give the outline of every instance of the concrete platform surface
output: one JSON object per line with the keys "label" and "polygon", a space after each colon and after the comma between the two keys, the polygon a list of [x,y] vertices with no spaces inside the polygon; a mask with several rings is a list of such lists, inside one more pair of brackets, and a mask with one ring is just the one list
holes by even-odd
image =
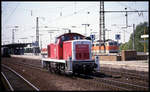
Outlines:
{"label": "concrete platform surface", "polygon": [[149,61],[147,60],[136,60],[132,61],[100,61],[100,65],[103,66],[113,68],[122,68],[132,70],[143,71],[148,72],[149,70]]}
{"label": "concrete platform surface", "polygon": [[11,57],[18,57],[22,58],[35,59],[42,59],[42,56],[41,55],[37,56],[33,55],[11,55]]}

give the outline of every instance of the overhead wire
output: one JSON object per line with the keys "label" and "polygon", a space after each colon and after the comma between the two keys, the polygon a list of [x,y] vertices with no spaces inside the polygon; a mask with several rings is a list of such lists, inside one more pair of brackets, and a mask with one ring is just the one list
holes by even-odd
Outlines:
{"label": "overhead wire", "polygon": [[9,15],[7,19],[5,20],[4,24],[6,25],[10,18],[14,13],[20,4],[19,2]]}
{"label": "overhead wire", "polygon": [[[126,5],[122,3],[118,2],[119,4],[128,8],[135,11],[139,11],[136,9],[134,9],[129,6]],[[138,14],[139,18],[142,14],[142,18],[144,19],[143,13],[142,12],[138,12]],[[136,22],[137,18],[138,17],[133,17],[133,21],[134,19]],[[127,33],[130,33],[126,31],[124,31]],[[136,5],[136,1],[134,4]],[[133,4],[132,5],[133,7]],[[133,14],[133,13],[132,12],[132,14]],[[130,15],[131,15],[131,14],[130,13]],[[139,20],[139,19],[138,18],[138,20]]]}
{"label": "overhead wire", "polygon": [[[77,13],[73,13],[62,17],[59,17],[52,21],[60,20],[58,19],[64,19],[64,18],[72,16],[78,13],[87,9],[87,8],[83,8],[85,9],[82,9],[76,12],[76,9],[75,12]],[[96,11],[94,12],[99,12],[97,11]],[[89,8],[91,7],[87,7]],[[129,33],[128,31],[127,33]],[[95,8],[95,5],[94,6]],[[76,7],[76,6],[75,5],[75,7]],[[93,7],[93,6],[92,5],[92,7]]]}
{"label": "overhead wire", "polygon": [[[88,5],[86,8],[81,9],[77,11],[76,10],[76,2],[74,8],[75,6],[75,12],[64,16],[60,16],[56,18],[49,22],[50,23],[51,21],[51,23],[55,21],[63,19],[68,17],[73,16],[74,16],[75,14],[84,13],[81,11],[88,10],[88,8],[90,8],[94,6],[94,7],[98,5],[99,7],[99,4],[95,5],[96,4],[91,4],[93,5],[89,7]],[[97,12],[99,11],[94,11]],[[63,6],[63,8],[64,8],[64,7]],[[94,10],[95,10],[95,9],[94,8]],[[92,10],[92,12],[93,12],[93,11]]]}
{"label": "overhead wire", "polygon": [[[120,5],[125,6],[125,7],[135,11],[139,11],[136,9],[134,9],[129,6],[123,4],[119,2],[118,2]],[[138,12],[139,17],[140,15],[144,15],[143,14],[142,12]],[[136,2],[135,3],[136,5]]]}
{"label": "overhead wire", "polygon": [[[62,19],[63,18],[69,17],[74,15],[77,14],[81,13],[83,11],[89,9],[87,8],[91,8],[89,6],[80,10],[75,13],[72,13],[64,16],[58,17],[55,19],[51,21],[51,22]],[[92,7],[94,6],[96,5],[92,5]]]}

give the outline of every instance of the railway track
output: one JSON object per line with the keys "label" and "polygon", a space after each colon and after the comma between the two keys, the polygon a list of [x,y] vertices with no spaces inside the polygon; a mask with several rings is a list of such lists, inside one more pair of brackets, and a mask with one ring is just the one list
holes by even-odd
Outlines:
{"label": "railway track", "polygon": [[[121,77],[119,76],[124,77],[130,79],[134,80],[133,79],[144,81],[147,82],[149,82],[149,78],[148,73],[144,72],[145,73],[142,72],[134,71],[123,69],[122,68],[123,72],[120,72],[120,69],[111,68],[101,67],[100,71],[103,73],[110,75],[113,75],[113,77]],[[24,65],[29,65],[33,67],[36,67],[41,68],[39,64],[41,63],[38,63],[38,65],[29,64],[27,61],[26,63],[24,59],[22,62]]]}
{"label": "railway track", "polygon": [[[107,75],[107,76],[100,75],[100,77],[96,75],[85,75],[93,78],[91,79],[77,78],[75,79],[78,79],[80,82],[80,80],[84,80],[85,82],[89,84],[89,86],[98,87],[102,87],[112,90],[121,90],[136,91],[138,90],[142,91],[140,90],[144,91],[150,89],[146,86],[143,86],[131,83],[127,82],[129,81],[122,82],[120,78],[120,80],[116,79],[118,80],[114,80],[112,76]],[[29,67],[39,69],[37,70],[48,71],[46,70],[45,70],[38,66],[30,64],[27,64],[23,62],[18,62],[16,63],[15,61],[15,64],[22,65]]]}
{"label": "railway track", "polygon": [[7,88],[9,88],[10,91],[22,91],[20,90],[25,91],[30,90],[34,91],[38,91],[40,90],[24,78],[19,74],[12,69],[7,66],[3,64],[2,65],[2,73],[1,71],[2,76],[5,81],[5,83],[3,84],[8,85]]}
{"label": "railway track", "polygon": [[87,75],[82,74],[78,75],[83,77],[81,78],[85,78],[88,79],[88,78],[93,80],[84,80],[88,82],[89,82],[94,85],[98,87],[98,86],[102,86],[106,88],[108,88],[112,90],[116,90],[119,91],[117,90],[122,91],[148,91],[149,89],[149,87],[147,86],[143,86],[136,84],[125,82],[123,82],[119,80],[118,81],[113,79],[114,78],[112,78],[108,76],[107,78],[94,76],[95,75]]}
{"label": "railway track", "polygon": [[111,79],[107,78],[106,79],[102,78],[94,77],[94,81],[96,81],[106,83],[114,87],[114,86],[118,89],[123,90],[136,91],[140,91],[138,90],[143,91],[150,89],[148,87],[136,85],[132,83],[123,82],[114,80],[110,78]]}
{"label": "railway track", "polygon": [[[131,90],[123,87],[122,87],[111,84],[110,84],[105,81],[102,80],[104,79],[101,79],[97,80],[94,76],[81,74],[82,75],[77,75],[80,76],[81,78],[77,78],[77,80],[81,80],[86,81],[86,83],[90,84],[90,86],[97,87],[102,87],[108,90],[119,91],[127,91]],[[81,77],[81,76],[82,76],[83,77]],[[88,78],[87,79],[87,77],[88,77]]]}
{"label": "railway track", "polygon": [[116,76],[120,77],[119,76],[125,77],[129,79],[134,79],[143,81],[148,82],[149,82],[149,77],[147,72],[147,74],[145,73],[140,73],[138,72],[132,73],[128,71],[121,72],[113,69],[114,68],[108,68],[110,69],[106,68],[103,67],[101,70],[101,72],[112,75],[114,75],[114,78]]}

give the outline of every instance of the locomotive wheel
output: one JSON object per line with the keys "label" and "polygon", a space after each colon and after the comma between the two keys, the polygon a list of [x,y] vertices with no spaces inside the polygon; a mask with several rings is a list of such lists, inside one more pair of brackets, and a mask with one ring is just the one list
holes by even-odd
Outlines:
{"label": "locomotive wheel", "polygon": [[58,75],[59,74],[61,73],[60,68],[61,67],[57,66],[55,71]]}
{"label": "locomotive wheel", "polygon": [[73,71],[71,75],[74,76],[79,76],[80,74],[80,72],[74,71]]}
{"label": "locomotive wheel", "polygon": [[58,71],[57,68],[56,70],[55,68],[54,71],[57,75]]}
{"label": "locomotive wheel", "polygon": [[52,72],[51,65],[52,64],[48,63],[48,71],[51,72]]}
{"label": "locomotive wheel", "polygon": [[55,73],[55,69],[53,68],[51,68],[51,73]]}
{"label": "locomotive wheel", "polygon": [[48,63],[46,61],[46,64],[45,69],[48,70]]}

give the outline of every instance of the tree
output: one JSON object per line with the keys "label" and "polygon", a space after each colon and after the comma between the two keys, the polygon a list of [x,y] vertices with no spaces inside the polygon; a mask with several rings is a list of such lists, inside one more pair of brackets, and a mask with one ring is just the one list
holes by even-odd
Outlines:
{"label": "tree", "polygon": [[[150,34],[149,33],[149,27],[147,25],[149,24],[146,22],[142,23],[139,23],[141,24],[137,25],[134,34],[135,32],[135,50],[138,52],[143,52],[144,50],[144,43],[143,42],[139,42],[143,40],[145,39],[141,38],[141,34],[142,36],[144,33],[144,27],[145,29],[145,34]],[[130,38],[128,42],[124,44],[123,43],[120,47],[120,50],[132,50],[132,46],[133,40],[132,41],[133,36],[133,32],[130,36]],[[149,52],[149,46],[148,48],[149,41],[147,44],[146,42],[146,47],[148,50]]]}

